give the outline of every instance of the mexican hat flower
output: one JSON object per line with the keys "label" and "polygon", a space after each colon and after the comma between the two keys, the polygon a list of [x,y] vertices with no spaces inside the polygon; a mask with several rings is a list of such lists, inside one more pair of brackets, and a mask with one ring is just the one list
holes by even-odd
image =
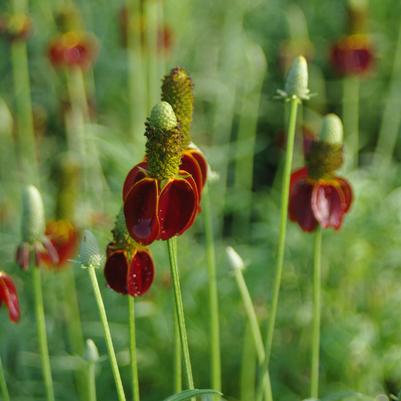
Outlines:
{"label": "mexican hat flower", "polygon": [[152,110],[151,115],[146,124],[147,145],[146,143],[146,160],[136,165],[127,175],[123,189],[124,212],[127,229],[132,238],[139,244],[148,245],[158,239],[166,240],[183,233],[193,224],[199,208],[199,195],[196,182],[188,172],[180,169],[184,136],[173,109],[170,104],[164,101],[156,105]]}
{"label": "mexican hat flower", "polygon": [[15,14],[8,17],[0,19],[0,33],[6,37],[9,42],[22,41],[27,40],[31,34],[32,28],[32,21],[27,15],[23,14]]}
{"label": "mexican hat flower", "polygon": [[4,304],[8,310],[10,320],[15,323],[19,321],[20,317],[20,310],[18,296],[16,288],[14,283],[11,277],[4,272],[0,271],[0,308]]}
{"label": "mexican hat flower", "polygon": [[106,260],[104,272],[106,281],[109,287],[118,293],[135,297],[143,295],[149,290],[154,278],[154,263],[149,249],[136,243],[129,236],[125,226],[123,213],[121,212],[118,217],[113,231],[113,242],[108,244],[106,252]]}
{"label": "mexican hat flower", "polygon": [[341,121],[335,114],[329,114],[324,119],[319,140],[313,141],[308,152],[305,156],[307,161],[306,166],[294,172],[291,177],[289,207],[289,216],[292,221],[297,222],[303,231],[313,232],[319,224],[323,229],[331,227],[337,230],[341,227],[345,214],[349,211],[353,198],[351,186],[347,180],[334,174],[341,165],[343,160],[343,151],[342,138],[343,134]]}

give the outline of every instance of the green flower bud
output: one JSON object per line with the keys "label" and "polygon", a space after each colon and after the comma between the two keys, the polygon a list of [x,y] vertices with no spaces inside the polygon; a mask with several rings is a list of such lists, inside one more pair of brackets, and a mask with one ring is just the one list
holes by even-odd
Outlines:
{"label": "green flower bud", "polygon": [[181,126],[181,128],[185,138],[185,148],[191,142],[190,131],[192,119],[194,103],[193,88],[193,83],[191,78],[183,68],[176,67],[166,76],[164,77],[162,85],[162,100],[168,102],[172,107]]}
{"label": "green flower bud", "polygon": [[96,268],[100,267],[103,258],[100,253],[98,243],[96,237],[92,233],[92,232],[88,230],[84,230],[80,245],[79,261],[83,267],[92,267]]}
{"label": "green flower bud", "polygon": [[309,99],[308,78],[308,73],[307,60],[302,56],[298,56],[300,57],[295,58],[291,66],[286,79],[285,88],[285,92],[287,97],[291,98],[296,97],[301,100],[305,99]]}
{"label": "green flower bud", "polygon": [[22,214],[21,225],[22,241],[32,244],[43,237],[45,229],[45,222],[43,202],[39,190],[34,186],[30,185],[25,188],[22,195]]}
{"label": "green flower bud", "polygon": [[327,114],[323,119],[321,130],[319,135],[320,141],[325,142],[331,144],[343,144],[343,126],[341,120],[337,115],[333,114]]}
{"label": "green flower bud", "polygon": [[85,360],[86,360],[91,363],[96,363],[99,359],[99,354],[96,345],[92,339],[87,339],[86,344],[86,346],[84,356]]}
{"label": "green flower bud", "polygon": [[177,126],[177,120],[176,116],[172,107],[168,102],[162,101],[154,106],[151,111],[151,116],[150,114],[149,122],[154,128],[166,131],[170,130]]}

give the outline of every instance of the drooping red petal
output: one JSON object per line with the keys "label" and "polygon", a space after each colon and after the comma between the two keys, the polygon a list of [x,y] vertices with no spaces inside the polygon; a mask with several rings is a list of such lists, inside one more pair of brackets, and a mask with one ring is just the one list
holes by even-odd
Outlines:
{"label": "drooping red petal", "polygon": [[140,296],[146,293],[150,287],[153,281],[154,277],[154,264],[151,254],[146,250],[137,250],[134,254],[128,269],[127,276],[127,282],[128,294],[135,297]]}
{"label": "drooping red petal", "polygon": [[127,175],[124,182],[123,187],[123,200],[125,200],[127,196],[129,191],[135,183],[146,177],[146,175],[145,171],[147,168],[147,163],[148,162],[144,161],[140,163],[139,163],[132,168]]}
{"label": "drooping red petal", "polygon": [[194,149],[189,149],[187,150],[196,160],[197,161],[202,173],[202,178],[203,186],[205,185],[207,178],[208,169],[208,165],[206,159],[204,155],[200,150]]}
{"label": "drooping red petal", "polygon": [[329,183],[318,183],[314,185],[311,199],[312,209],[315,217],[323,228],[331,227],[337,230],[341,227],[344,214],[345,214],[344,207],[345,202],[343,193],[341,188]]}
{"label": "drooping red petal", "polygon": [[304,168],[293,173],[291,177],[291,185],[289,201],[289,217],[291,221],[297,222],[303,231],[312,232],[316,227],[318,223],[311,208],[311,199],[313,188],[313,184],[308,182],[305,178],[304,173]]}
{"label": "drooping red petal", "polygon": [[194,179],[190,176],[186,178],[176,178],[172,179],[165,185],[160,194],[158,212],[160,224],[160,239],[166,240],[174,236],[181,234],[189,228],[193,223],[197,213],[199,204],[199,200]]}
{"label": "drooping red petal", "polygon": [[9,317],[12,322],[17,322],[20,318],[20,310],[17,292],[16,288],[13,281],[10,276],[0,271],[0,307],[2,302],[8,307]]}
{"label": "drooping red petal", "polygon": [[290,192],[292,191],[294,186],[298,184],[299,181],[304,181],[308,176],[308,172],[307,167],[303,167],[299,169],[294,171],[291,175],[290,180]]}
{"label": "drooping red petal", "polygon": [[340,177],[336,177],[336,179],[338,183],[339,184],[344,196],[344,201],[343,208],[345,213],[348,212],[351,206],[353,198],[353,193],[352,188],[348,181],[345,179]]}
{"label": "drooping red petal", "polygon": [[127,229],[130,235],[135,241],[144,245],[148,245],[151,243],[158,237],[160,228],[158,213],[158,184],[157,180],[150,178],[144,178],[135,184],[128,193],[124,203],[124,212]]}
{"label": "drooping red petal", "polygon": [[30,247],[28,243],[23,243],[18,246],[18,247],[16,251],[16,262],[23,270],[27,270],[29,266],[30,258]]}
{"label": "drooping red petal", "polygon": [[193,178],[196,184],[198,193],[200,194],[204,185],[203,180],[202,172],[199,165],[197,161],[191,154],[186,152],[182,155],[180,169],[190,174]]}
{"label": "drooping red petal", "polygon": [[127,284],[127,280],[128,264],[125,252],[122,250],[118,250],[113,252],[107,256],[106,262],[104,270],[104,275],[107,283],[110,288],[119,293],[124,294],[128,294]]}

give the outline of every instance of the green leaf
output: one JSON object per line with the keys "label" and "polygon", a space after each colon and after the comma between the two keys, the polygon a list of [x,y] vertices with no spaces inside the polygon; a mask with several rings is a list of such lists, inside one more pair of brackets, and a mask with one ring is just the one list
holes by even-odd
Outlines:
{"label": "green leaf", "polygon": [[177,394],[175,394],[165,399],[164,401],[185,401],[197,396],[199,396],[211,394],[215,394],[222,395],[221,393],[215,390],[209,389],[194,389],[192,390],[186,390]]}

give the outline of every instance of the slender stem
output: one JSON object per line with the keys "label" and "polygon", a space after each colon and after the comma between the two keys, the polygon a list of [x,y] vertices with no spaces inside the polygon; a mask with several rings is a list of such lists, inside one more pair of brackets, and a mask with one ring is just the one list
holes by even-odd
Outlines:
{"label": "slender stem", "polygon": [[88,383],[88,397],[89,401],[96,401],[96,379],[95,375],[96,367],[96,363],[94,362],[89,362],[88,367],[87,377]]}
{"label": "slender stem", "polygon": [[271,352],[276,320],[283,269],[285,252],[286,231],[288,215],[289,190],[294,144],[296,128],[296,121],[299,99],[293,97],[290,102],[290,109],[288,129],[286,153],[284,169],[282,180],[281,205],[280,214],[279,236],[277,254],[275,275],[273,287],[272,302],[271,312],[266,335],[265,348],[265,357],[262,370],[263,376],[257,395],[259,401],[263,399],[263,388],[266,383]]}
{"label": "slender stem", "polygon": [[167,240],[167,245],[172,279],[173,279],[175,306],[178,320],[179,332],[180,338],[184,361],[184,363],[187,379],[187,384],[189,389],[194,389],[194,385],[190,357],[187,333],[182,299],[177,257],[177,250],[176,243],[177,239],[175,237]]}
{"label": "slender stem", "polygon": [[[265,357],[265,351],[263,341],[258,322],[256,314],[250,294],[242,273],[241,269],[234,269],[234,274],[241,296],[248,320],[250,328],[253,338],[255,345],[256,352],[260,366],[264,363]],[[271,387],[270,376],[268,370],[267,371],[266,377],[264,380],[264,388],[266,400],[272,401],[272,392]]]}
{"label": "slender stem", "polygon": [[111,335],[106,312],[101,293],[97,279],[95,267],[91,266],[88,269],[88,270],[95,297],[97,304],[102,325],[103,325],[105,339],[110,361],[111,366],[116,386],[119,401],[126,401],[122,382],[118,366]]}
{"label": "slender stem", "polygon": [[0,358],[0,386],[1,394],[3,401],[10,401],[10,399],[7,385],[3,368],[1,357]]}
{"label": "slender stem", "polygon": [[44,309],[41,278],[41,270],[37,267],[32,268],[33,287],[34,293],[35,309],[37,328],[40,356],[41,356],[42,372],[45,384],[46,396],[47,401],[55,401],[51,370],[48,347]]}
{"label": "slender stem", "polygon": [[182,353],[178,321],[176,310],[174,310],[174,337],[175,341],[174,346],[174,385],[175,393],[178,393],[182,391]]}
{"label": "slender stem", "polygon": [[129,324],[130,340],[130,358],[131,364],[132,386],[132,391],[133,401],[139,401],[140,399],[139,387],[138,372],[137,360],[136,345],[136,339],[135,316],[135,311],[134,298],[128,295]]}
{"label": "slender stem", "polygon": [[343,99],[342,103],[343,109],[343,114],[344,130],[348,138],[348,144],[351,151],[351,159],[353,167],[357,167],[359,160],[359,94],[360,81],[358,77],[347,77],[343,79]]}
{"label": "slender stem", "polygon": [[255,398],[256,365],[256,354],[254,337],[251,331],[249,321],[246,325],[243,342],[242,360],[241,364],[240,387],[240,400],[245,401],[254,400]]}
{"label": "slender stem", "polygon": [[206,184],[203,191],[203,202],[204,224],[208,272],[209,300],[210,332],[211,372],[211,378],[212,388],[221,392],[221,366],[220,343],[219,314],[218,293],[217,284],[215,250],[210,201],[208,184]]}
{"label": "slender stem", "polygon": [[313,290],[313,318],[312,341],[311,377],[311,398],[318,400],[319,375],[319,361],[320,339],[320,330],[321,308],[321,258],[322,236],[322,229],[319,227],[315,235],[314,252],[314,261]]}

